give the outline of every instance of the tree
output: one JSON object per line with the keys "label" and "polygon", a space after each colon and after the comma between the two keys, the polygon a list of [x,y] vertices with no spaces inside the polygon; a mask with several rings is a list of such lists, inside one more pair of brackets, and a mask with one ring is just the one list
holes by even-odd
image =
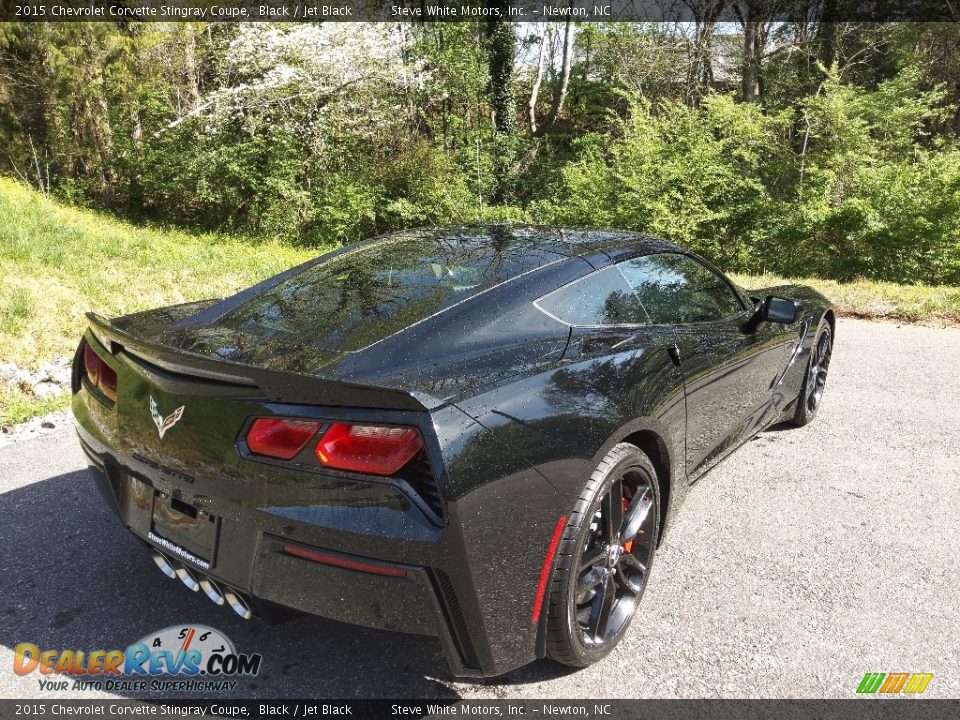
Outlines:
{"label": "tree", "polygon": [[762,62],[773,23],[772,19],[776,9],[776,0],[740,0],[733,7],[743,29],[743,54],[741,88],[741,96],[744,102],[752,102],[758,94],[762,94]]}
{"label": "tree", "polygon": [[489,79],[489,90],[493,123],[497,133],[510,134],[514,132],[516,123],[515,84],[515,72],[514,65],[516,50],[516,42],[513,25],[506,18],[510,3],[505,0],[498,0],[491,5],[501,11],[500,17],[491,17],[486,21]]}
{"label": "tree", "polygon": [[535,137],[541,137],[553,126],[562,110],[567,96],[569,86],[571,69],[574,62],[574,49],[575,35],[572,19],[569,15],[564,25],[563,43],[560,76],[555,88],[551,105],[549,111],[542,120],[538,120],[537,104],[545,70],[545,61],[551,37],[551,27],[547,25],[541,38],[537,70],[532,88],[528,106],[530,134]]}

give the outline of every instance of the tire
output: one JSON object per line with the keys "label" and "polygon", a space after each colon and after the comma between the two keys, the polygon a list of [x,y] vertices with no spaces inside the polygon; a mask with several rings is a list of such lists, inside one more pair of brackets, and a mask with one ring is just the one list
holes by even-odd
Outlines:
{"label": "tire", "polygon": [[[620,442],[604,457],[584,487],[569,518],[560,544],[551,582],[548,606],[546,641],[547,654],[555,661],[572,667],[585,667],[603,658],[620,642],[635,614],[647,584],[655,552],[660,522],[660,500],[656,471],[650,459],[634,445]],[[613,499],[619,496],[619,521]],[[608,518],[618,525],[612,531]]]}
{"label": "tire", "polygon": [[794,426],[801,427],[806,425],[813,421],[820,408],[832,351],[832,334],[830,325],[822,319],[817,329],[807,366],[802,387],[798,398],[795,413],[791,421]]}

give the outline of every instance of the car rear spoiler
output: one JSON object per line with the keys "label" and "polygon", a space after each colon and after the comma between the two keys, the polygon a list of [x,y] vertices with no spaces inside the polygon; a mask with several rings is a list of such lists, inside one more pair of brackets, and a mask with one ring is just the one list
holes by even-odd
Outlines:
{"label": "car rear spoiler", "polygon": [[265,369],[220,358],[174,349],[141,339],[115,326],[108,319],[89,311],[86,316],[90,323],[90,332],[112,355],[122,351],[172,374],[257,389],[268,399],[274,402],[409,411],[429,411],[443,404],[440,400],[418,392],[349,382],[293,372]]}

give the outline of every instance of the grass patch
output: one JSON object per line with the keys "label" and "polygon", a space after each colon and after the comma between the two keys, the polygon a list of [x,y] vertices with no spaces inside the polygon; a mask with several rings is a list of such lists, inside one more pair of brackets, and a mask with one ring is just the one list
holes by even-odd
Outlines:
{"label": "grass patch", "polygon": [[[84,313],[91,309],[109,317],[170,304],[228,295],[321,252],[220,234],[194,234],[177,230],[143,228],[119,221],[101,213],[68,207],[9,179],[0,178],[0,362],[11,362],[33,371],[41,362],[63,355],[71,355],[86,325]],[[747,288],[799,282],[815,287],[838,304],[840,315],[944,324],[960,324],[960,288],[912,286],[866,281],[839,283],[827,280],[735,275],[735,280]],[[68,395],[40,400],[19,388],[0,382],[0,425],[18,423],[66,406]]]}
{"label": "grass patch", "polygon": [[69,404],[70,394],[66,391],[60,395],[41,399],[11,387],[0,384],[0,425],[14,425],[64,408]]}
{"label": "grass patch", "polygon": [[[163,305],[228,295],[319,253],[274,243],[253,241],[221,234],[193,234],[177,230],[143,228],[119,221],[105,214],[65,206],[12,180],[0,178],[0,362],[10,362],[32,370],[44,361],[72,353],[86,325],[84,314],[90,309],[110,317]],[[0,424],[16,423],[64,405],[65,399],[45,403],[10,385],[0,389]]]}
{"label": "grass patch", "polygon": [[776,285],[798,283],[810,286],[822,293],[837,305],[839,316],[943,325],[960,325],[960,288],[947,286],[903,285],[895,283],[864,280],[841,283],[836,281],[813,278],[785,278],[773,275],[750,275],[732,274],[732,278],[745,288],[758,288]]}

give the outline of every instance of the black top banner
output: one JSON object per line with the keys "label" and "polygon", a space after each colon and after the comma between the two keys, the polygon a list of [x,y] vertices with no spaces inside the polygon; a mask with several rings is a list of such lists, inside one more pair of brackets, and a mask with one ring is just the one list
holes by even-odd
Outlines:
{"label": "black top banner", "polygon": [[[579,22],[738,22],[749,15],[747,5],[756,4],[756,0],[394,0],[261,0],[254,2],[239,0],[0,0],[0,21],[53,22],[132,22],[168,22],[185,21],[230,22],[302,21],[457,22],[500,20],[510,22],[574,21]],[[786,22],[833,22],[960,21],[960,3],[949,0],[765,0],[764,7],[770,9],[769,19]]]}

